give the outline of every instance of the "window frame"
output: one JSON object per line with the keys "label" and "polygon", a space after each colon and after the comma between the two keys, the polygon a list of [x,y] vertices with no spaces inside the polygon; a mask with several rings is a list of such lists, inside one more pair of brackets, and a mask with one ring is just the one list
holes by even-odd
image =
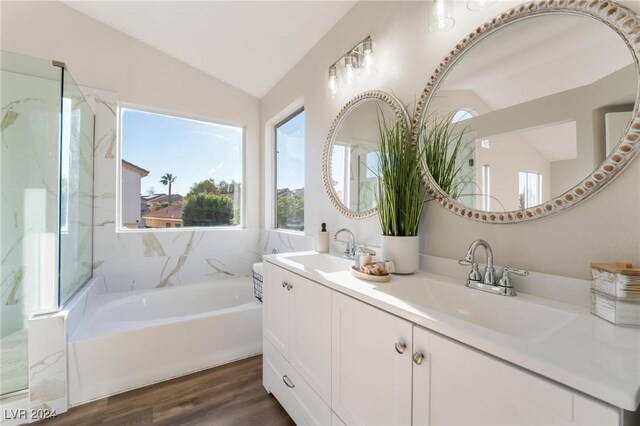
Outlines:
{"label": "window frame", "polygon": [[[246,190],[247,172],[246,168],[247,142],[247,125],[233,120],[213,119],[194,114],[166,110],[159,108],[123,102],[118,102],[116,114],[117,123],[116,148],[115,158],[116,164],[116,233],[153,233],[190,232],[199,231],[214,232],[246,229]],[[141,112],[167,116],[168,117],[200,122],[217,125],[236,127],[242,130],[241,145],[241,187],[239,224],[235,225],[203,227],[204,226],[160,228],[127,228],[123,226],[122,219],[122,176],[123,126],[123,115],[126,110],[132,110]]]}
{"label": "window frame", "polygon": [[[291,111],[289,109],[284,117],[280,119],[276,118],[272,126],[272,139],[273,143],[271,148],[273,162],[272,179],[272,185],[270,190],[273,198],[272,209],[273,220],[272,221],[272,229],[273,229],[279,232],[289,232],[304,235],[304,228],[302,231],[291,229],[278,227],[277,210],[277,184],[278,186],[277,177],[278,164],[277,157],[277,148],[278,144],[277,133],[277,129],[301,113],[305,112],[305,108],[304,104],[299,104]],[[305,166],[304,174],[303,178],[304,182],[304,187],[306,187],[306,114],[305,116],[305,136],[304,140],[305,156],[304,162]],[[306,209],[306,204],[303,208],[304,213]],[[303,229],[304,227],[304,219],[303,221]]]}

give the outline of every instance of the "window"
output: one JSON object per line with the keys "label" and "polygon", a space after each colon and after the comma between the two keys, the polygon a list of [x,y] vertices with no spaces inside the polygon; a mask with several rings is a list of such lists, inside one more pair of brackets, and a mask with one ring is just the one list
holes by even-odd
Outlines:
{"label": "window", "polygon": [[348,206],[349,204],[349,192],[348,190],[349,178],[348,174],[350,161],[349,159],[350,153],[347,146],[339,143],[334,143],[332,148],[331,165],[331,172],[332,182],[337,198],[344,204]]}
{"label": "window", "polygon": [[132,109],[122,108],[121,113],[121,184],[120,191],[122,227],[127,229],[237,226],[241,224],[241,196],[243,169],[243,128]]}
{"label": "window", "polygon": [[453,115],[451,119],[451,123],[458,123],[458,122],[473,118],[473,114],[469,111],[465,110],[458,110]]}
{"label": "window", "polygon": [[276,228],[300,231],[304,231],[304,129],[304,109],[300,109],[286,119],[275,126],[275,144],[276,156],[275,167]]}
{"label": "window", "polygon": [[482,211],[490,211],[491,207],[490,206],[490,201],[491,197],[490,192],[490,165],[484,164],[482,167]]}
{"label": "window", "polygon": [[541,192],[542,186],[542,174],[531,172],[519,172],[519,203],[520,209],[529,208],[541,204],[541,200],[542,196]]}

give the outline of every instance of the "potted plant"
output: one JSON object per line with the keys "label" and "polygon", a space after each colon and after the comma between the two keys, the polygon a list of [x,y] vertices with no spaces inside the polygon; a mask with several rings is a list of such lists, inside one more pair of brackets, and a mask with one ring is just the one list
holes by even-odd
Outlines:
{"label": "potted plant", "polygon": [[419,268],[419,239],[418,232],[420,220],[427,196],[422,186],[421,151],[414,142],[412,130],[400,120],[389,122],[382,117],[378,121],[379,138],[378,203],[379,218],[382,230],[381,249],[383,258],[394,262],[396,274],[413,274]]}
{"label": "potted plant", "polygon": [[400,121],[387,122],[382,116],[378,121],[379,138],[378,205],[379,218],[382,230],[381,247],[383,259],[394,261],[396,274],[412,274],[419,268],[419,224],[424,207],[429,197],[422,184],[422,166],[423,160],[436,183],[446,192],[456,198],[460,195],[462,189],[468,182],[468,178],[460,178],[465,154],[465,134],[469,129],[458,130],[452,121],[453,113],[440,118],[426,119],[412,129]]}

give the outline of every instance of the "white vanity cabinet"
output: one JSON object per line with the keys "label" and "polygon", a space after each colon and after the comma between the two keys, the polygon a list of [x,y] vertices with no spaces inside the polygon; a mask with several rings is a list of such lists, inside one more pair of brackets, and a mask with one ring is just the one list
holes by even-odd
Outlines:
{"label": "white vanity cabinet", "polygon": [[622,410],[449,338],[421,327],[410,321],[269,263],[265,263],[264,304],[264,386],[273,393],[298,424],[371,425],[434,425],[455,424],[478,425],[622,425]]}
{"label": "white vanity cabinet", "polygon": [[263,301],[264,371],[263,381],[265,388],[276,395],[298,424],[329,424],[331,420],[330,400],[331,386],[331,290],[314,282],[269,263],[264,263]]}

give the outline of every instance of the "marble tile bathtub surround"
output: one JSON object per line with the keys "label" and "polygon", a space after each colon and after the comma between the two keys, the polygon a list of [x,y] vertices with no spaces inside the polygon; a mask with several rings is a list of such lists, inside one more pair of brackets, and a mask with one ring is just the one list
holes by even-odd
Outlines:
{"label": "marble tile bathtub surround", "polygon": [[281,253],[285,253],[289,252],[313,250],[314,246],[314,241],[312,237],[296,232],[290,232],[267,229],[262,232],[262,242],[261,246],[263,254],[272,254],[274,249]]}
{"label": "marble tile bathtub surround", "polygon": [[62,311],[49,314],[32,315],[29,321],[28,329],[29,341],[28,349],[29,371],[29,384],[30,410],[42,410],[58,414],[65,412],[67,408],[67,345],[65,325],[67,312]]}
{"label": "marble tile bathtub surround", "polygon": [[88,308],[95,300],[98,295],[103,294],[107,292],[104,283],[104,278],[101,276],[96,276],[91,279],[63,308],[67,313],[66,322],[65,322],[67,337],[68,335],[70,339],[85,317]]}
{"label": "marble tile bathtub surround", "polygon": [[259,229],[231,229],[142,232],[130,231],[118,232],[116,222],[117,190],[118,132],[117,128],[118,112],[118,98],[117,93],[84,87],[83,91],[96,114],[94,204],[94,275],[104,277],[104,287],[107,292],[129,291],[156,288],[222,279],[232,277],[249,276],[252,264],[260,260],[259,243],[261,235]]}

